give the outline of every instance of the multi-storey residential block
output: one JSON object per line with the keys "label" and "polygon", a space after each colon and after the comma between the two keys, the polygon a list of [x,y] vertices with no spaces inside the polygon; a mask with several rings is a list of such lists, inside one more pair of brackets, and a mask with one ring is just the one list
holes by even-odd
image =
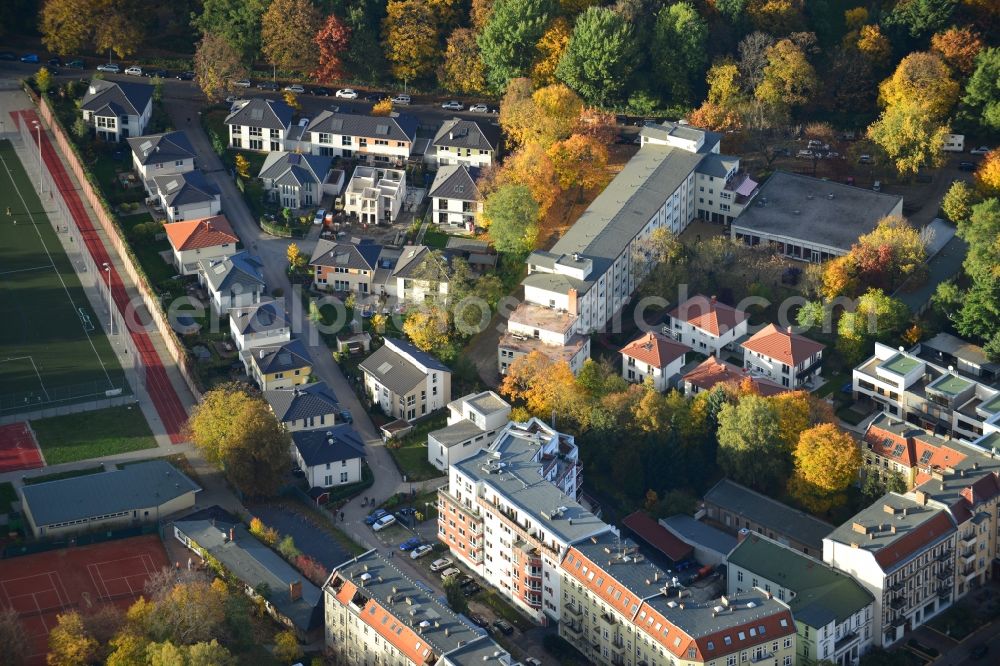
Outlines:
{"label": "multi-storey residential block", "polygon": [[401,419],[412,421],[446,405],[451,399],[451,371],[434,357],[418,349],[407,341],[386,337],[383,345],[362,362],[359,367],[364,376],[364,384],[366,392],[373,402],[379,405],[385,414]]}
{"label": "multi-storey residential block", "polygon": [[406,191],[406,175],[404,170],[361,166],[357,166],[344,192],[344,213],[355,215],[364,224],[390,224],[394,222],[402,207]]}
{"label": "multi-storey residential block", "polygon": [[325,645],[342,663],[363,666],[511,666],[515,663],[507,652],[488,637],[470,627],[453,612],[394,566],[374,549],[337,566],[323,588],[325,615]]}
{"label": "multi-storey residential block", "polygon": [[662,392],[676,385],[679,379],[679,373],[685,362],[686,353],[691,350],[688,346],[676,342],[661,334],[650,331],[641,335],[623,347],[620,351],[622,355],[622,377],[631,383],[644,383],[648,377],[656,390]]}
{"label": "multi-storey residential block", "polygon": [[875,597],[873,630],[874,644],[887,647],[896,642],[908,631],[924,623],[952,603],[954,596],[955,562],[957,531],[949,511],[891,492],[836,529],[823,540],[823,561],[850,575],[867,588]]}
{"label": "multi-storey residential block", "polygon": [[496,163],[500,144],[500,132],[498,127],[487,123],[479,123],[469,120],[454,118],[444,122],[436,134],[428,150],[430,163],[440,166],[453,165],[464,165],[475,168],[488,167]]}
{"label": "multi-storey residential block", "polygon": [[264,186],[266,196],[284,208],[296,209],[317,206],[326,194],[335,194],[333,187],[326,187],[331,171],[331,158],[283,151],[275,151],[268,154],[262,166],[259,176]]}
{"label": "multi-storey residential block", "polygon": [[971,441],[983,435],[985,422],[1000,417],[1000,390],[980,382],[952,366],[943,367],[927,359],[927,354],[919,355],[919,345],[909,352],[876,342],[874,355],[853,370],[853,390],[856,398],[864,403],[872,403],[894,417],[938,434],[947,435]]}
{"label": "multi-storey residential block", "polygon": [[577,448],[572,437],[558,432],[536,418],[524,423],[510,422],[487,449],[450,467],[448,486],[438,490],[438,538],[449,547],[453,556],[484,578],[520,610],[540,624],[559,618],[561,601],[559,564],[572,544],[596,534],[612,529],[578,503],[576,497],[582,480]]}
{"label": "multi-storey residential block", "polygon": [[289,145],[294,142],[292,120],[294,113],[292,108],[282,101],[259,97],[251,99],[238,101],[224,121],[229,129],[229,148],[269,152],[291,150],[296,146]]}
{"label": "multi-storey residential block", "polygon": [[847,254],[860,236],[871,232],[882,218],[892,215],[902,215],[903,205],[902,197],[823,179],[780,171],[776,171],[759,189],[753,205],[746,206],[741,214],[732,222],[731,236],[752,246],[770,245],[786,257],[809,262],[819,262]]}
{"label": "multi-storey residential block", "polygon": [[849,576],[793,549],[758,534],[744,535],[728,557],[727,590],[729,595],[741,594],[755,588],[762,589],[788,604],[795,619],[798,635],[797,665],[810,666],[823,660],[842,666],[854,666],[873,643],[872,625],[875,600],[871,592]]}
{"label": "multi-storey residential block", "polygon": [[703,354],[720,357],[723,349],[734,347],[736,342],[745,337],[748,331],[748,315],[743,311],[719,302],[715,296],[709,297],[699,294],[686,299],[669,312],[665,325],[665,331],[678,341]]}
{"label": "multi-storey residential block", "polygon": [[305,129],[303,139],[307,138],[310,152],[314,155],[352,158],[373,164],[403,166],[410,156],[416,139],[417,118],[403,114],[393,117],[373,116],[324,111],[314,118]]}
{"label": "multi-storey residential block", "polygon": [[508,318],[506,332],[501,335],[498,347],[498,366],[501,374],[505,374],[515,359],[537,350],[555,362],[566,361],[574,373],[578,373],[590,355],[590,337],[577,332],[575,327],[578,317],[575,312],[550,308],[528,302],[519,304]]}
{"label": "multi-storey residential block", "polygon": [[713,599],[695,599],[691,590],[674,585],[669,577],[639,554],[636,548],[613,533],[605,532],[573,544],[560,566],[561,607],[559,635],[572,643],[593,663],[605,666],[677,666],[714,666],[750,663],[790,666],[795,663],[796,630],[792,615],[785,603],[759,589]]}
{"label": "multi-storey residential block", "polygon": [[511,406],[493,391],[485,391],[464,396],[448,404],[449,413],[446,427],[429,433],[427,442],[429,463],[446,473],[450,466],[475,454],[493,442],[498,432],[507,424]]}
{"label": "multi-storey residential block", "polygon": [[152,113],[153,86],[139,83],[107,81],[94,78],[89,84],[87,91],[81,102],[80,108],[83,120],[90,126],[95,128],[96,136],[103,141],[119,142],[130,137],[138,137],[144,133]]}
{"label": "multi-storey residential block", "polygon": [[810,388],[821,374],[824,345],[792,332],[791,327],[782,330],[773,324],[769,324],[742,343],[744,367],[754,375],[766,377],[789,389]]}

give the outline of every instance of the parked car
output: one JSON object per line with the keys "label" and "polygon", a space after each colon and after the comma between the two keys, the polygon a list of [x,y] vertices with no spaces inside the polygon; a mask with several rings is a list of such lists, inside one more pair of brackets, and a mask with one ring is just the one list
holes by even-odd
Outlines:
{"label": "parked car", "polygon": [[421,539],[418,537],[411,537],[403,542],[398,546],[401,551],[409,552],[421,545]]}
{"label": "parked car", "polygon": [[393,105],[409,105],[411,102],[411,97],[406,94],[400,94],[390,99]]}
{"label": "parked car", "polygon": [[85,62],[81,59],[76,59],[66,63],[66,67],[70,68],[85,69]]}
{"label": "parked car", "polygon": [[470,597],[476,594],[482,590],[481,586],[474,581],[467,585],[463,585],[461,589],[464,596]]}
{"label": "parked car", "polygon": [[98,72],[99,71],[111,73],[118,73],[122,70],[119,65],[115,63],[106,63],[100,65],[96,68]]}
{"label": "parked car", "polygon": [[11,51],[2,51],[0,54],[0,60],[11,61],[15,61],[19,58],[16,53]]}
{"label": "parked car", "polygon": [[328,97],[331,93],[330,89],[323,87],[316,87],[312,89],[310,93],[316,96],[321,96]]}
{"label": "parked car", "polygon": [[430,566],[430,570],[433,572],[437,572],[450,567],[453,563],[450,558],[441,558],[434,561]]}
{"label": "parked car", "polygon": [[443,109],[455,111],[460,111],[464,109],[464,105],[457,101],[452,100],[444,103],[440,106]]}
{"label": "parked car", "polygon": [[423,544],[413,549],[410,554],[411,559],[417,559],[429,553],[433,550],[433,546],[430,544]]}
{"label": "parked car", "polygon": [[291,84],[284,87],[283,91],[291,92],[297,94],[301,94],[305,93],[305,89],[302,85],[298,84]]}
{"label": "parked car", "polygon": [[881,181],[877,180],[875,180],[872,189],[876,192],[880,192],[881,190]]}
{"label": "parked car", "polygon": [[322,224],[326,215],[326,210],[321,208],[314,214],[313,224],[318,225]]}
{"label": "parked car", "polygon": [[859,156],[858,163],[861,164],[874,164],[874,160],[870,154],[863,154]]}
{"label": "parked car", "polygon": [[349,410],[343,409],[340,412],[340,417],[342,421],[348,424],[353,424],[353,418]]}
{"label": "parked car", "polygon": [[335,95],[337,98],[348,99],[357,99],[358,94],[355,90],[347,88],[348,89],[340,89],[336,91]]}
{"label": "parked car", "polygon": [[275,82],[271,82],[263,81],[258,83],[256,87],[261,90],[274,91],[278,91],[281,87]]}
{"label": "parked car", "polygon": [[488,628],[489,624],[488,620],[480,614],[476,613],[469,613],[467,617],[477,626],[484,628]]}
{"label": "parked car", "polygon": [[36,54],[25,54],[20,57],[20,61],[23,63],[39,63],[39,56]]}
{"label": "parked car", "polygon": [[975,155],[984,155],[990,151],[990,148],[986,146],[980,146],[970,150],[970,154]]}
{"label": "parked car", "polygon": [[381,517],[375,521],[372,525],[372,529],[377,532],[390,526],[396,523],[396,518],[391,514],[386,514]]}
{"label": "parked car", "polygon": [[453,577],[461,574],[460,570],[454,567],[450,567],[441,572],[440,577],[444,582]]}
{"label": "parked car", "polygon": [[239,98],[238,97],[234,95],[230,95],[225,98],[226,103],[231,105],[235,103]]}
{"label": "parked car", "polygon": [[137,66],[132,66],[125,69],[125,75],[141,76],[143,75],[143,71],[141,67]]}
{"label": "parked car", "polygon": [[796,154],[796,158],[808,159],[812,159],[816,154],[811,150],[799,150]]}
{"label": "parked car", "polygon": [[368,525],[372,525],[379,519],[388,514],[388,512],[384,509],[377,509],[366,517],[364,522]]}
{"label": "parked car", "polygon": [[476,104],[469,107],[469,112],[480,113],[488,113],[488,106],[485,104],[479,103],[481,104]]}
{"label": "parked car", "polygon": [[144,70],[144,76],[151,78],[156,78],[165,79],[170,77],[169,71],[162,69]]}
{"label": "parked car", "polygon": [[232,84],[237,87],[247,88],[251,87],[251,81],[248,79],[241,79],[243,80],[233,81]]}
{"label": "parked car", "polygon": [[966,171],[970,172],[975,171],[976,167],[975,163],[966,161],[961,161],[958,166],[959,170]]}
{"label": "parked car", "polygon": [[[179,73],[176,77],[176,79],[186,81],[190,81],[195,79],[195,73],[191,71],[184,71]],[[247,85],[243,87],[249,87],[249,81],[247,81]]]}
{"label": "parked car", "polygon": [[514,629],[512,625],[506,621],[502,619],[498,619],[492,624],[496,629],[505,635],[509,636],[513,633]]}
{"label": "parked car", "polygon": [[48,65],[58,67],[64,65],[60,57],[56,56],[49,59],[47,62]]}
{"label": "parked car", "polygon": [[529,657],[524,659],[523,663],[527,666],[542,666],[542,662],[534,657]]}

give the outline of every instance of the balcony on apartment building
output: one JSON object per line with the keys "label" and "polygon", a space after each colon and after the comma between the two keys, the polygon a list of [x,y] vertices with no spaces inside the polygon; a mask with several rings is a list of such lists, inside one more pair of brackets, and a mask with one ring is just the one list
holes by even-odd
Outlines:
{"label": "balcony on apartment building", "polygon": [[563,610],[576,617],[582,617],[583,613],[582,608],[578,604],[569,602],[563,604]]}
{"label": "balcony on apartment building", "polygon": [[753,653],[750,658],[750,663],[759,663],[767,661],[774,659],[774,654],[765,650]]}
{"label": "balcony on apartment building", "polygon": [[726,184],[723,189],[734,194],[734,202],[740,205],[744,205],[751,200],[759,188],[758,183],[751,178],[748,172],[742,170],[735,173]]}
{"label": "balcony on apartment building", "polygon": [[835,641],[834,648],[835,654],[838,654],[850,648],[851,645],[859,640],[861,636],[860,631],[850,631],[842,636],[841,638]]}
{"label": "balcony on apartment building", "polygon": [[944,582],[938,587],[937,592],[938,598],[942,600],[947,599],[951,597],[952,589],[952,584],[949,582]]}
{"label": "balcony on apartment building", "polygon": [[568,634],[578,639],[582,637],[584,633],[584,629],[582,624],[565,620],[563,620],[562,623],[563,630]]}
{"label": "balcony on apartment building", "polygon": [[973,531],[972,531],[967,533],[959,538],[959,543],[960,547],[965,548],[972,547],[975,542],[977,534]]}
{"label": "balcony on apartment building", "polygon": [[963,550],[959,553],[959,561],[963,564],[968,564],[975,561],[976,553],[975,549],[970,547]]}

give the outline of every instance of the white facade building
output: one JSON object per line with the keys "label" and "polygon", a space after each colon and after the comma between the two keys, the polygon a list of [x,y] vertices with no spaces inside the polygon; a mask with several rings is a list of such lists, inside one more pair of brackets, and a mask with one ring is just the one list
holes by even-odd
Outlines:
{"label": "white facade building", "polygon": [[493,442],[497,434],[507,423],[512,407],[493,391],[484,391],[464,396],[448,404],[449,413],[446,427],[428,434],[428,461],[442,471],[447,472],[450,466],[474,455]]}
{"label": "white facade building", "polygon": [[789,389],[812,388],[814,382],[819,380],[822,369],[822,358],[825,345],[792,332],[791,327],[782,330],[770,323],[743,343],[743,367],[756,377],[765,377]]}
{"label": "white facade building", "polygon": [[343,113],[328,110],[320,113],[306,126],[303,138],[308,141],[308,151],[315,155],[330,157],[348,157],[373,164],[403,166],[411,155],[416,138],[417,118],[403,114],[389,117]]}
{"label": "white facade building", "polygon": [[685,363],[686,353],[691,350],[688,346],[676,342],[658,333],[648,332],[632,341],[620,350],[622,357],[622,376],[627,382],[643,384],[648,378],[652,383],[656,391],[663,392],[677,385],[681,370]]}
{"label": "white facade building", "polygon": [[749,317],[745,312],[719,302],[714,295],[710,298],[699,294],[687,299],[669,312],[664,332],[669,334],[676,340],[705,355],[720,357],[724,349],[734,347],[736,342],[747,336]]}
{"label": "white facade building", "polygon": [[395,221],[402,207],[406,192],[406,176],[404,170],[362,166],[357,166],[344,192],[344,213],[356,215],[363,224],[390,224]]}
{"label": "white facade building", "polygon": [[[233,107],[225,122],[229,129],[229,148],[268,152],[283,151],[293,149],[290,134],[293,130],[292,121],[294,111],[282,101],[274,100],[259,97],[248,100],[239,100]],[[302,130],[296,126],[296,133]]]}

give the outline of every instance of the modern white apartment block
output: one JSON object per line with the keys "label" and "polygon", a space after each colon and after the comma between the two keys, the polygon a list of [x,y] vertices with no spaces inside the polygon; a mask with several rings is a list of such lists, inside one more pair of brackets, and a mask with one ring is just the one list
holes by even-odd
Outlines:
{"label": "modern white apartment block", "polygon": [[344,212],[355,215],[363,224],[390,224],[395,221],[402,207],[406,192],[406,175],[404,170],[365,166],[357,166],[344,193]]}
{"label": "modern white apartment block", "polygon": [[899,641],[907,631],[921,625],[952,604],[954,596],[954,565],[958,533],[949,511],[894,493],[889,493],[833,531],[823,542],[823,560],[831,566],[850,575],[868,589],[874,597],[873,643],[885,648]]}
{"label": "modern white apartment block", "polygon": [[451,465],[470,457],[491,444],[500,430],[507,425],[512,406],[493,391],[485,391],[466,395],[448,404],[447,427],[428,433],[428,461],[443,472],[447,472]]}
{"label": "modern white apartment block", "polygon": [[634,546],[610,531],[574,543],[560,565],[561,611],[559,634],[583,653],[590,663],[606,666],[638,665],[657,666],[712,666],[746,664],[790,666],[796,663],[796,628],[788,605],[760,589],[714,598],[702,595],[697,590],[676,585],[676,580],[645,559]]}
{"label": "modern white apartment block", "polygon": [[451,371],[434,357],[418,349],[408,341],[386,337],[383,345],[362,362],[359,367],[363,374],[365,391],[373,403],[378,405],[387,416],[412,421],[443,407],[451,400]]}
{"label": "modern white apartment block", "polygon": [[709,297],[699,294],[687,299],[668,313],[668,317],[664,325],[664,333],[671,335],[677,341],[687,345],[695,351],[710,356],[721,357],[723,349],[735,347],[737,342],[747,336],[749,318],[746,313],[723,303],[719,302],[715,296]]}
{"label": "modern white apartment block", "polygon": [[308,151],[314,155],[352,158],[372,164],[400,166],[404,165],[411,155],[416,138],[417,118],[405,114],[387,117],[343,113],[328,110],[320,113],[306,126],[303,138],[308,144]]}
{"label": "modern white apartment block", "polygon": [[247,100],[241,100],[235,103],[225,121],[229,129],[229,147],[263,152],[285,151],[294,148],[291,144],[292,120],[294,113],[291,107],[282,101],[259,97]]}
{"label": "modern white apartment block", "polygon": [[374,549],[338,565],[322,588],[325,620],[325,646],[341,663],[363,666],[514,666],[515,662],[508,653],[491,639],[470,627],[452,611],[391,563]]}
{"label": "modern white apartment block", "polygon": [[977,380],[976,376],[951,366],[943,367],[930,359],[935,357],[922,352],[920,344],[908,352],[902,348],[896,349],[876,342],[874,355],[853,370],[853,391],[856,399],[873,404],[891,416],[936,434],[972,441],[983,435],[986,421],[1000,418],[1000,391]]}
{"label": "modern white apartment block", "polygon": [[506,331],[501,336],[498,347],[498,369],[504,375],[516,359],[536,351],[540,352],[554,362],[566,362],[575,375],[590,356],[590,337],[576,331],[577,314],[573,312],[543,306],[530,302],[520,303],[509,316]]}
{"label": "modern white apartment block", "polygon": [[782,329],[770,323],[741,344],[743,351],[743,367],[753,375],[767,378],[793,390],[801,388],[810,389],[819,378],[822,370],[822,357],[825,345],[793,332],[791,328]]}
{"label": "modern white apartment block", "polygon": [[451,549],[451,554],[497,589],[502,596],[530,618],[542,624],[559,619],[561,599],[559,565],[573,543],[612,529],[575,500],[582,480],[577,447],[572,436],[563,434],[535,418],[525,423],[510,422],[498,435],[491,445],[477,454],[450,467],[448,485],[438,490],[438,538]]}
{"label": "modern white apartment block", "polygon": [[762,535],[750,533],[740,536],[739,544],[729,554],[727,561],[727,595],[738,595],[758,587],[789,605],[795,620],[798,636],[797,664],[813,664],[825,660],[841,666],[855,666],[873,643],[874,598],[871,592],[849,576],[798,551]]}

